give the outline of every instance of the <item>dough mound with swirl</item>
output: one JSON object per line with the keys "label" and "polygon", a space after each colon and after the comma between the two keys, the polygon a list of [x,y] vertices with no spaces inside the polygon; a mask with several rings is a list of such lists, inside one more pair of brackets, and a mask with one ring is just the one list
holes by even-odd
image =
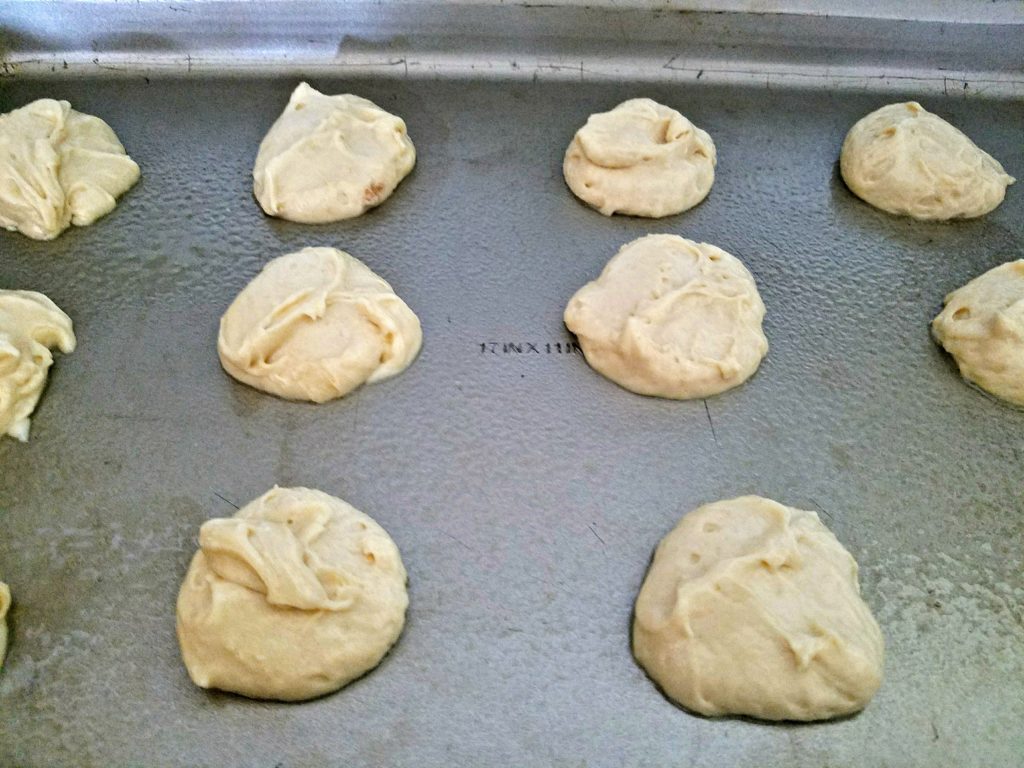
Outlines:
{"label": "dough mound with swirl", "polygon": [[102,119],[73,110],[67,101],[40,99],[0,117],[0,226],[38,240],[52,240],[71,225],[86,226],[113,210],[119,197],[136,183],[140,175],[139,167],[128,155],[112,129]]}
{"label": "dough mound with swirl", "polygon": [[932,331],[935,338],[955,359],[964,378],[1005,401],[1024,406],[1024,260],[1017,260],[994,268],[946,296],[944,310],[932,321]]}
{"label": "dough mound with swirl", "polygon": [[177,633],[183,659],[192,680],[201,687],[230,691],[254,698],[291,701],[309,699],[335,691],[377,666],[403,630],[408,601],[407,576],[396,544],[373,519],[333,496],[307,488],[275,488],[241,508],[233,517],[206,521],[199,530],[199,550],[191,561],[177,600]]}
{"label": "dough mound with swirl", "polygon": [[942,220],[979,217],[995,209],[1004,199],[1006,188],[1015,181],[994,158],[974,144],[966,135],[940,117],[928,112],[916,101],[888,105],[869,114],[853,125],[846,137],[840,154],[840,170],[846,184],[852,192],[868,203],[887,212],[923,220]]}
{"label": "dough mound with swirl", "polygon": [[422,335],[419,320],[388,283],[351,255],[333,248],[310,248],[274,259],[244,288],[222,317],[217,347],[223,368],[236,379],[255,388],[286,398],[320,403],[342,396],[366,382],[376,382],[400,373],[412,362],[421,347]]}
{"label": "dough mound with swirl", "polygon": [[355,217],[386,200],[415,164],[415,150],[402,119],[385,111],[367,99],[348,94],[330,96],[320,93],[304,82],[294,90],[284,111],[273,125],[260,145],[253,172],[255,197],[268,215],[303,223],[324,223]]}
{"label": "dough mound with swirl", "polygon": [[682,212],[700,203],[708,195],[714,180],[716,149],[711,137],[675,110],[645,97],[623,102],[609,112],[594,114],[576,133],[565,154],[563,171],[566,182],[575,195],[607,216],[618,213],[636,216],[658,218]]}
{"label": "dough mound with swirl", "polygon": [[636,602],[633,632],[633,654],[667,696],[691,710],[708,716],[743,715],[769,720],[821,720],[853,713],[865,707],[881,684],[884,650],[881,631],[859,592],[857,563],[813,512],[797,510],[755,495],[705,505],[687,514],[660,543]]}
{"label": "dough mound with swirl", "polygon": [[605,267],[598,279],[582,287],[570,300],[564,314],[565,325],[576,334],[588,363],[603,375],[634,393],[677,399],[703,398],[740,385],[755,372],[769,347],[761,326],[765,310],[752,275],[738,259],[715,246],[691,241],[675,235],[649,235],[624,245]]}
{"label": "dough mound with swirl", "polygon": [[0,290],[0,435],[6,434],[23,442],[29,438],[30,418],[40,398],[46,383],[48,371],[53,362],[51,348],[58,348],[67,355],[75,350],[76,343],[71,319],[45,295],[31,291]]}

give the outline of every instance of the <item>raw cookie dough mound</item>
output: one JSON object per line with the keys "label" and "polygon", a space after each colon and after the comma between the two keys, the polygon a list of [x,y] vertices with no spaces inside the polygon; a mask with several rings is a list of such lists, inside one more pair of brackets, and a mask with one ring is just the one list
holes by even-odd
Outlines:
{"label": "raw cookie dough mound", "polygon": [[7,584],[0,582],[0,668],[2,668],[7,648],[8,631],[6,621],[6,617],[11,604],[11,594]]}
{"label": "raw cookie dough mound", "polygon": [[111,128],[102,119],[73,110],[68,102],[42,99],[0,116],[0,225],[39,240],[53,239],[72,224],[79,226],[89,225],[114,209],[118,197],[134,185],[140,176],[139,167],[128,155]]}
{"label": "raw cookie dough mound", "polygon": [[580,289],[570,300],[564,314],[565,325],[576,334],[588,363],[608,378],[635,393],[677,399],[703,398],[739,385],[754,373],[769,348],[761,326],[765,310],[752,275],[737,258],[712,245],[690,241],[675,235],[649,235],[624,245],[605,267],[599,278]]}
{"label": "raw cookie dough mound", "polygon": [[342,396],[365,382],[377,382],[400,373],[413,361],[422,343],[420,320],[386,282],[353,256],[333,248],[307,248],[271,261],[237,297],[222,317],[217,347],[223,367],[235,379],[261,390],[289,399],[322,402]]}
{"label": "raw cookie dough mound", "polygon": [[42,393],[53,358],[50,350],[55,347],[67,354],[74,351],[76,344],[71,319],[43,294],[30,291],[0,290],[0,435],[6,434],[23,442],[29,438],[30,417]]}
{"label": "raw cookie dough mound", "polygon": [[964,378],[996,396],[1014,404],[1024,406],[1024,260],[1017,260],[992,269],[947,296],[944,309],[932,322],[933,336],[955,359]]}
{"label": "raw cookie dough mound", "polygon": [[564,178],[575,195],[607,216],[617,213],[656,218],[682,212],[696,205],[706,197],[713,185],[717,151],[711,137],[675,110],[645,98],[627,100],[609,112],[594,114],[576,134],[566,152],[563,167]]}
{"label": "raw cookie dough mound", "polygon": [[337,498],[309,488],[274,488],[227,519],[208,520],[200,529],[200,548],[192,560],[177,600],[177,633],[184,662],[193,681],[202,688],[218,688],[254,698],[294,701],[312,698],[337,690],[375,667],[402,632],[408,601],[405,570],[398,549],[385,530],[371,518]]}
{"label": "raw cookie dough mound", "polygon": [[321,93],[302,82],[292,94],[287,106],[261,143],[253,172],[255,196],[266,214],[302,223],[324,223],[355,217],[385,201],[415,164],[415,150],[402,119],[383,110],[367,99],[349,94],[330,96]]}
{"label": "raw cookie dough mound", "polygon": [[840,157],[841,174],[849,189],[866,202],[888,212],[924,220],[941,220],[978,217],[992,211],[1003,201],[1006,187],[1015,181],[995,159],[975,145],[966,135],[938,116],[928,112],[915,101],[885,106],[865,116],[851,128],[844,141]]}
{"label": "raw cookie dough mound", "polygon": [[670,698],[703,715],[746,715],[768,720],[820,720],[860,711],[881,685],[884,643],[879,627],[859,593],[857,563],[813,512],[796,510],[754,495],[705,505],[686,515],[660,543],[636,602],[632,647],[637,660]]}

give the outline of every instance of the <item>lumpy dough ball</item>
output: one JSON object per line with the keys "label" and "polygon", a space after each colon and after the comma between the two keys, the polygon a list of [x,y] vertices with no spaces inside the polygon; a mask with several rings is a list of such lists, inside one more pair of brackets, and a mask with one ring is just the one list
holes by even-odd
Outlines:
{"label": "lumpy dough ball", "polygon": [[34,291],[0,290],[0,435],[6,434],[23,442],[28,440],[30,429],[30,418],[44,390],[49,370],[53,362],[52,349],[57,348],[67,355],[75,350],[76,344],[72,321],[56,304],[43,294]]}
{"label": "lumpy dough ball", "polygon": [[408,601],[405,570],[398,549],[388,534],[373,519],[333,496],[308,488],[275,488],[238,511],[232,518],[208,520],[200,529],[199,550],[192,559],[177,601],[177,632],[183,659],[193,682],[204,688],[216,688],[259,699],[304,700],[335,691],[377,666],[402,632]]}
{"label": "lumpy dough ball", "polygon": [[932,321],[933,336],[955,359],[964,378],[1003,400],[1024,406],[1024,260],[1017,260],[994,268],[946,296],[944,310]]}
{"label": "lumpy dough ball", "polygon": [[7,649],[8,631],[6,619],[11,603],[11,594],[7,584],[0,582],[0,668],[2,668]]}
{"label": "lumpy dough ball", "polygon": [[857,562],[812,512],[793,509],[761,497],[749,496],[705,505],[684,516],[675,529],[660,542],[636,602],[632,649],[640,664],[669,697],[689,709],[708,716],[745,715],[768,720],[818,720],[841,716],[863,709],[881,685],[883,662],[883,639],[879,627],[859,593]]}
{"label": "lumpy dough ball", "polygon": [[711,137],[675,110],[646,98],[627,100],[608,112],[591,115],[586,124],[577,131],[567,150],[563,165],[564,178],[575,195],[607,216],[617,213],[656,218],[682,212],[700,203],[708,195],[714,180],[716,149]]}
{"label": "lumpy dough ball", "polygon": [[582,287],[569,302],[564,314],[565,325],[577,336],[588,363],[607,378],[636,393],[676,399],[703,398],[737,386],[753,374],[769,348],[762,327],[765,308],[752,275],[737,258],[712,245],[690,241],[675,235],[649,235],[627,244],[608,262],[598,279]]}
{"label": "lumpy dough ball", "polygon": [[415,165],[415,150],[402,119],[382,109],[369,100],[351,94],[325,95],[302,82],[294,91],[285,109],[261,143],[253,170],[254,194],[266,214],[302,223],[326,223],[354,217],[385,201]]}
{"label": "lumpy dough ball", "polygon": [[114,209],[118,198],[136,183],[140,175],[139,167],[127,154],[111,127],[100,118],[75,111],[66,100],[40,99],[0,117],[0,226],[39,240],[52,240],[71,225],[82,226],[91,224]]}
{"label": "lumpy dough ball", "polygon": [[1004,199],[1006,188],[1015,181],[994,158],[978,147],[963,133],[940,117],[928,112],[915,101],[885,106],[865,116],[850,129],[843,144],[840,159],[841,174],[849,189],[866,202],[885,211],[924,220],[941,220],[978,217],[995,209]]}
{"label": "lumpy dough ball", "polygon": [[341,397],[360,385],[380,381],[400,373],[414,360],[422,344],[422,332],[418,318],[386,281],[353,256],[333,248],[309,248],[272,260],[241,292],[222,317],[217,348],[223,368],[236,379],[252,387],[289,399],[322,402]]}

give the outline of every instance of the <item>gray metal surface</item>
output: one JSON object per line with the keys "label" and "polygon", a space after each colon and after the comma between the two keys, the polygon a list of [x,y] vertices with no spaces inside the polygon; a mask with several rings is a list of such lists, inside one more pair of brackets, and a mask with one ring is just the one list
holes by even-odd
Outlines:
{"label": "gray metal surface", "polygon": [[654,0],[601,0],[583,7],[569,0],[542,3],[471,0],[456,5],[422,0],[407,2],[304,0],[281,2],[147,0],[139,3],[49,0],[0,4],[0,78],[6,75],[144,76],[156,73],[261,75],[270,70],[279,74],[364,77],[379,74],[398,79],[449,77],[490,79],[720,83],[837,90],[913,90],[919,94],[949,93],[1024,98],[1024,6],[1017,0],[918,0],[897,3],[874,0],[732,0],[757,6],[756,13],[714,13],[715,2],[658,2]]}
{"label": "gray metal surface", "polygon": [[[51,80],[3,82],[0,112],[42,96],[59,97],[112,123],[144,174],[111,216],[47,244],[0,232],[0,286],[44,291],[74,318],[79,349],[56,362],[28,444],[0,440],[0,573],[14,591],[12,646],[0,679],[0,766],[473,766],[1019,766],[1024,749],[1024,415],[967,387],[927,333],[945,292],[1023,251],[1024,189],[1012,187],[1004,205],[983,220],[942,225],[892,218],[852,198],[836,175],[837,149],[849,124],[884,101],[877,96],[708,86],[315,79],[328,92],[354,90],[406,118],[420,162],[390,201],[360,219],[321,227],[265,219],[250,195],[250,169],[258,142],[287,99],[295,79]],[[815,726],[695,718],[664,700],[630,656],[631,607],[655,544],[683,513],[704,502],[753,491],[820,514],[859,561],[864,594],[887,640],[886,682],[865,713]],[[378,519],[400,546],[410,574],[411,605],[406,633],[377,670],[335,695],[299,705],[261,703],[195,688],[182,667],[174,635],[174,599],[203,520],[227,514],[274,484],[307,484],[340,496]],[[716,244],[741,257],[757,277],[766,306],[770,353],[745,386],[705,402],[670,402],[631,395],[592,372],[578,354],[564,353],[563,303],[625,242],[648,232],[674,232]],[[308,244],[345,247],[389,280],[422,319],[425,342],[421,357],[401,376],[320,407],[284,402],[239,385],[220,371],[215,350],[216,321],[240,288],[270,259]],[[690,212],[659,221],[603,217],[574,200],[560,177],[563,148],[587,115],[642,93],[679,108],[714,137],[719,150],[718,178],[708,200]],[[1022,103],[934,97],[925,106],[951,119],[1023,178]]]}

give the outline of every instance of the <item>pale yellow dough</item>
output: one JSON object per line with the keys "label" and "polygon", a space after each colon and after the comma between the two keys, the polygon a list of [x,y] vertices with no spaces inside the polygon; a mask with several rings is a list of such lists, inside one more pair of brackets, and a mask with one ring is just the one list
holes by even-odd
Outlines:
{"label": "pale yellow dough", "polygon": [[963,133],[940,117],[928,112],[916,102],[890,104],[865,116],[850,129],[843,144],[840,159],[841,174],[849,189],[868,203],[888,212],[924,220],[941,220],[978,217],[995,209],[1004,199],[1006,187],[1015,181],[994,158],[978,147]]}
{"label": "pale yellow dough", "polygon": [[565,154],[563,171],[566,182],[575,195],[608,217],[616,213],[655,218],[682,212],[696,205],[706,197],[713,185],[717,151],[711,137],[675,110],[646,98],[627,100],[608,112],[591,115],[586,124],[577,131]]}
{"label": "pale yellow dough", "polygon": [[690,241],[675,235],[649,235],[624,245],[605,267],[598,279],[582,287],[570,300],[564,314],[565,325],[576,334],[588,363],[608,378],[633,392],[675,399],[703,398],[737,386],[752,375],[769,348],[762,326],[765,309],[752,275],[737,258],[712,245]]}
{"label": "pale yellow dough", "polygon": [[11,605],[11,595],[10,590],[7,584],[0,582],[0,668],[2,668],[6,653],[8,637],[8,630],[6,620],[7,614]]}
{"label": "pale yellow dough", "polygon": [[272,260],[235,299],[222,318],[217,348],[225,371],[247,385],[285,398],[322,402],[342,396],[365,382],[372,383],[396,375],[410,364],[421,348],[422,334],[418,318],[386,282],[353,256],[334,248],[309,248]]}
{"label": "pale yellow dough", "polygon": [[200,548],[192,560],[177,600],[177,633],[184,662],[193,681],[202,688],[217,688],[260,699],[304,700],[335,691],[376,666],[401,634],[408,602],[407,577],[398,549],[386,531],[371,518],[343,501],[315,489],[276,487],[242,508],[232,518],[208,520],[200,529]]}
{"label": "pale yellow dough", "polygon": [[71,225],[82,226],[90,224],[113,210],[119,197],[136,183],[140,175],[139,166],[131,159],[109,125],[99,118],[73,110],[67,101],[40,99],[0,117],[0,226],[12,231],[17,230],[34,239],[47,240],[54,238]]}
{"label": "pale yellow dough", "polygon": [[637,660],[670,698],[703,715],[745,715],[768,720],[821,720],[860,711],[881,685],[884,653],[882,633],[859,592],[857,563],[813,512],[797,510],[754,495],[705,505],[684,516],[658,547],[636,603],[632,647]]}
{"label": "pale yellow dough", "polygon": [[1024,260],[1018,260],[993,268],[945,297],[945,309],[932,321],[932,331],[935,338],[955,359],[964,378],[996,396],[1012,403],[1024,406]]}
{"label": "pale yellow dough", "polygon": [[73,352],[76,345],[71,319],[43,294],[29,291],[0,290],[0,435],[5,434],[24,442],[29,438],[30,418],[46,384],[47,373],[53,361],[50,349],[57,348],[66,354]]}
{"label": "pale yellow dough", "polygon": [[367,99],[348,94],[330,96],[321,93],[302,82],[293,92],[287,106],[261,143],[253,171],[254,193],[263,210],[269,215],[303,223],[324,223],[355,217],[386,200],[415,164],[415,150],[402,119],[385,111]]}

